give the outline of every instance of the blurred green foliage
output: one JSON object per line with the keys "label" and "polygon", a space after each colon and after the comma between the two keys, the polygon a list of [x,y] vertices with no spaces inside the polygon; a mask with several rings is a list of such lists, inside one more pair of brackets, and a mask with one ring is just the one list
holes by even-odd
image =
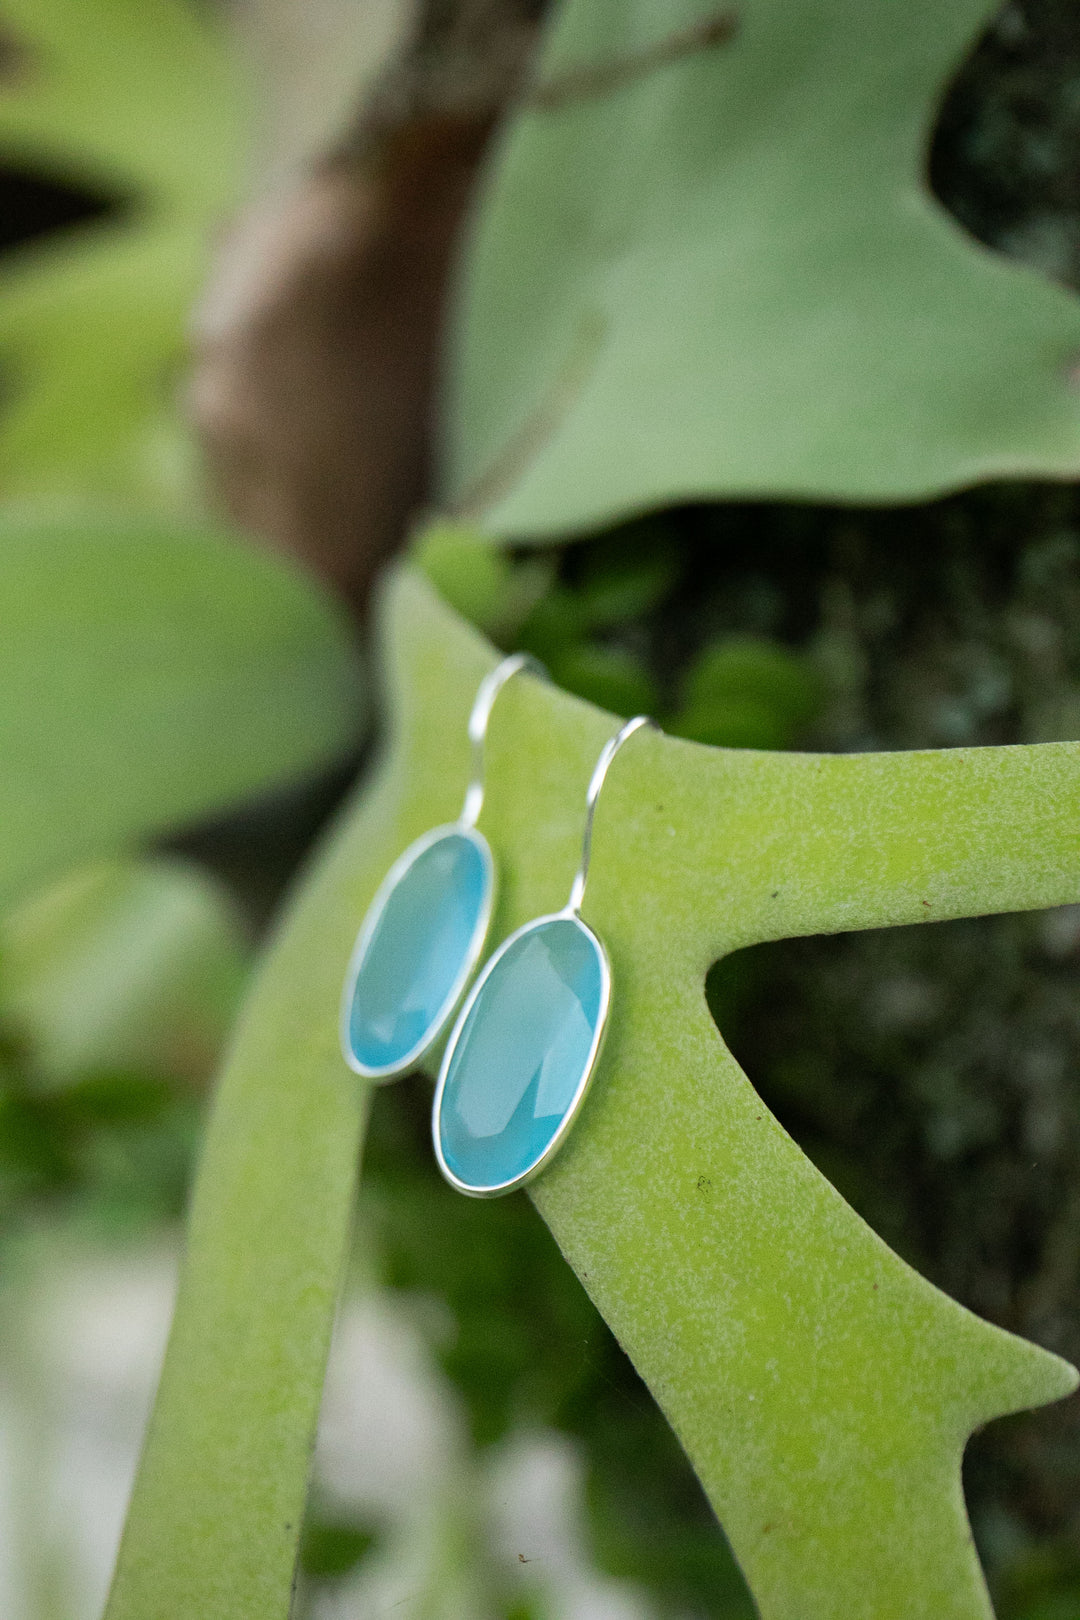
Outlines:
{"label": "blurred green foliage", "polygon": [[677,735],[719,747],[789,748],[818,712],[825,696],[821,679],[805,658],[764,637],[730,635],[709,643],[698,655],[684,679],[681,706],[667,728]]}
{"label": "blurred green foliage", "polygon": [[120,203],[98,219],[8,254],[0,264],[0,367],[6,383],[0,419],[0,490],[4,498],[93,495],[173,507],[191,501],[199,476],[175,402],[190,306],[207,262],[209,232],[235,193],[247,121],[236,66],[211,9],[176,0],[8,0],[4,7],[5,69],[0,75],[0,162],[22,172],[56,176]]}
{"label": "blurred green foliage", "polygon": [[205,872],[174,859],[119,860],[78,871],[0,916],[0,1230],[76,1201],[80,1218],[111,1230],[175,1219],[183,1209],[202,1114],[202,1097],[246,982],[249,951],[231,900]]}
{"label": "blurred green foliage", "polygon": [[554,564],[541,558],[511,558],[507,553],[486,543],[472,527],[438,522],[419,535],[416,547],[418,562],[444,599],[498,644],[518,640],[523,625],[549,596],[554,582]]}
{"label": "blurred green foliage", "polygon": [[720,747],[792,748],[807,737],[828,696],[827,678],[811,657],[765,634],[730,630],[696,639],[683,631],[677,644],[664,634],[663,620],[678,616],[691,558],[677,519],[654,518],[569,546],[508,552],[459,527],[438,527],[425,534],[415,553],[418,562],[443,597],[506,650],[525,650],[542,660],[559,686],[615,714],[650,713],[672,734]]}
{"label": "blurred green foliage", "polygon": [[1000,1620],[1075,1620],[1080,1611],[1080,1557],[1074,1542],[1048,1543],[1023,1556],[1012,1566],[996,1594]]}
{"label": "blurred green foliage", "polygon": [[75,871],[0,916],[0,1018],[32,1059],[35,1089],[42,1094],[67,1090],[75,1078],[99,1074],[151,1072],[182,1087],[202,1088],[212,1076],[246,981],[249,947],[239,919],[218,882],[192,863],[159,856],[150,860],[114,859]]}
{"label": "blurred green foliage", "polygon": [[333,1580],[352,1572],[375,1543],[375,1534],[347,1522],[311,1517],[306,1524],[301,1544],[300,1566],[304,1574],[314,1580]]}
{"label": "blurred green foliage", "polygon": [[207,525],[172,518],[107,516],[95,511],[53,516],[10,510],[0,517],[0,598],[4,605],[4,633],[0,641],[0,757],[0,899],[70,862],[168,830],[329,765],[355,743],[363,715],[356,648],[344,611],[294,566]]}

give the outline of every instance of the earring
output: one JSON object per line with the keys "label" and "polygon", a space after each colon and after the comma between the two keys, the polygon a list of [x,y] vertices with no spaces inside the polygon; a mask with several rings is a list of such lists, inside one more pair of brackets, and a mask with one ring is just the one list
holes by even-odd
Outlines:
{"label": "earring", "polygon": [[635,731],[654,722],[642,715],[627,722],[605,745],[589,782],[581,863],[564,910],[529,921],[510,935],[487,963],[465,1003],[450,1038],[440,1069],[433,1109],[433,1140],[442,1175],[459,1191],[477,1197],[500,1196],[526,1183],[548,1164],[564,1140],[578,1112],[599,1059],[611,995],[611,972],[605,948],[579,915],[588,874],[595,807],[608,770],[618,750]]}
{"label": "earring", "polygon": [[406,849],[386,874],[361,925],[345,978],[340,1013],[340,1042],[345,1061],[355,1072],[373,1081],[389,1081],[416,1065],[437,1041],[449,1022],[483,951],[494,904],[495,868],[489,844],[476,825],[484,799],[484,746],[494,702],[505,683],[523,669],[546,678],[544,667],[525,653],[506,658],[480,682],[467,729],[472,747],[472,776],[458,821],[429,830]]}

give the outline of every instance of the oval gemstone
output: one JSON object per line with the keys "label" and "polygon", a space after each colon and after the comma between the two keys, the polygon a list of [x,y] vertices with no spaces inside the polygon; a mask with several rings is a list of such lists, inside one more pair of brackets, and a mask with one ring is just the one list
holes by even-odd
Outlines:
{"label": "oval gemstone", "polygon": [[343,1041],[347,1060],[362,1073],[375,1078],[388,1076],[415,1062],[437,1037],[451,1015],[480,952],[490,911],[492,860],[485,840],[474,829],[452,828],[433,836],[427,835],[407,850],[388,876],[361,929],[358,959],[353,960],[343,1013]]}
{"label": "oval gemstone", "polygon": [[607,1007],[608,970],[602,947],[592,932],[575,917],[559,916],[538,920],[510,938],[486,967],[444,1060],[437,1105],[436,1138],[443,1165],[463,1190],[484,1193],[506,1190],[530,1174],[553,1147],[572,1118],[594,1066]]}

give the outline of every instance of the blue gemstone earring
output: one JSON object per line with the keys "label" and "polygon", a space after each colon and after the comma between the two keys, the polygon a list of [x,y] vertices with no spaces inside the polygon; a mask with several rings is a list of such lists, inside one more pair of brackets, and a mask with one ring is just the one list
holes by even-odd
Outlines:
{"label": "blue gemstone earring", "polygon": [[391,1080],[418,1064],[448,1026],[483,951],[494,904],[495,868],[489,844],[476,825],[484,798],[484,746],[494,702],[505,683],[523,669],[545,677],[543,666],[524,653],[505,658],[481,681],[467,726],[472,748],[472,776],[458,821],[427,831],[404,851],[386,874],[361,925],[344,983],[340,1017],[340,1041],[345,1062],[358,1074],[378,1082]]}
{"label": "blue gemstone earring", "polygon": [[651,720],[641,715],[627,722],[604,746],[588,787],[582,857],[565,909],[530,921],[511,934],[487,963],[465,1003],[450,1038],[440,1069],[433,1109],[433,1140],[442,1175],[460,1192],[477,1197],[497,1197],[526,1183],[548,1164],[564,1140],[578,1112],[599,1059],[611,995],[611,972],[604,946],[579,915],[588,874],[595,807],[609,767],[624,741]]}

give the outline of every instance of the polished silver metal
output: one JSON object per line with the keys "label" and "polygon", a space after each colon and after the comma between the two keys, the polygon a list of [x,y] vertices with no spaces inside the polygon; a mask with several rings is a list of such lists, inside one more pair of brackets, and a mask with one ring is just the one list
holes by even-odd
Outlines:
{"label": "polished silver metal", "polygon": [[[479,1199],[500,1197],[528,1184],[545,1169],[561,1146],[579,1112],[600,1058],[606,1036],[612,986],[611,970],[606,951],[595,932],[568,906],[559,911],[533,919],[511,933],[487,962],[468,995],[453,1029],[440,1067],[433,1107],[433,1140],[435,1156],[441,1173],[451,1186],[464,1195]],[[601,991],[597,1025],[582,1074],[559,1128],[543,1153],[521,1174],[501,1184],[480,1187],[463,1182],[448,1165],[443,1154],[439,1124],[443,1097],[453,1052],[483,987],[503,957],[520,938],[552,922],[570,919],[597,947],[601,976]]]}
{"label": "polished silver metal", "polygon": [[585,891],[591,855],[592,831],[596,806],[608,772],[615,757],[628,738],[643,727],[656,727],[656,722],[646,715],[639,715],[629,720],[606,743],[594,768],[586,794],[586,817],[581,861],[572,885],[567,911],[573,914],[579,914]]}
{"label": "polished silver metal", "polygon": [[484,758],[488,727],[495,702],[504,685],[517,673],[524,671],[546,680],[549,675],[544,665],[530,654],[520,653],[508,656],[490,671],[480,684],[469,718],[468,733],[472,747],[472,775],[466,793],[460,820],[463,826],[472,827],[476,825],[482,808],[484,796]]}
{"label": "polished silver metal", "polygon": [[[457,1009],[484,950],[495,904],[497,881],[494,859],[487,840],[476,825],[484,799],[484,751],[491,715],[499,692],[514,675],[524,670],[546,680],[547,670],[529,654],[514,654],[502,660],[482,679],[469,714],[468,733],[472,748],[471,775],[459,821],[439,826],[420,836],[399,855],[381,882],[361,924],[346,970],[339,1011],[339,1041],[345,1063],[356,1073],[377,1084],[391,1080],[414,1068],[440,1040]],[[437,841],[451,834],[466,836],[481,854],[485,875],[485,898],[458,973],[437,1015],[424,1036],[407,1054],[392,1064],[376,1067],[361,1063],[351,1048],[351,1010],[359,971],[390,896],[413,863]]]}
{"label": "polished silver metal", "polygon": [[[502,1196],[528,1184],[546,1168],[562,1145],[579,1114],[600,1059],[606,1037],[612,992],[612,976],[609,958],[600,937],[580,916],[590,864],[593,824],[597,803],[613,760],[626,741],[641,728],[657,726],[649,716],[640,715],[629,720],[607,741],[596,763],[586,793],[586,812],[580,864],[572,884],[568,902],[561,910],[533,919],[513,931],[488,960],[465,1000],[452,1029],[439,1070],[432,1115],[432,1131],[435,1156],[441,1173],[451,1186],[466,1196],[482,1199]],[[442,1149],[440,1123],[443,1098],[453,1057],[475,1005],[500,961],[520,938],[557,920],[571,920],[596,945],[601,975],[601,990],[597,1024],[579,1083],[559,1126],[544,1152],[522,1173],[499,1185],[480,1187],[463,1182],[447,1164]]]}

